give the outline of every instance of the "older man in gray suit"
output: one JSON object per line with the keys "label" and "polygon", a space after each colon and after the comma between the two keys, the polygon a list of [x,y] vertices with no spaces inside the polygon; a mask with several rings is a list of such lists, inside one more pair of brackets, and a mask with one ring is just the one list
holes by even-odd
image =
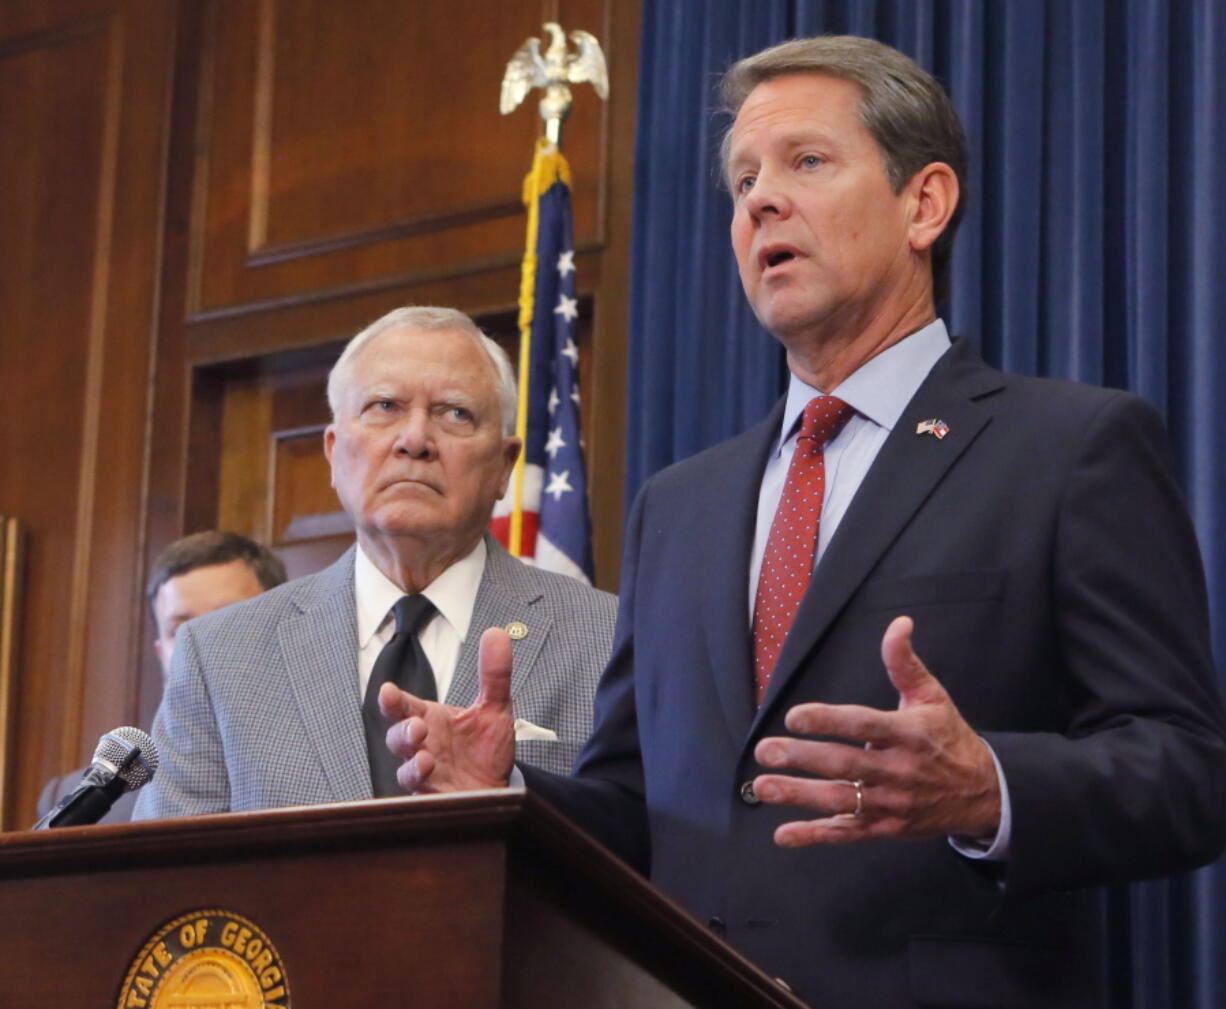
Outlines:
{"label": "older man in gray suit", "polygon": [[357,529],[357,544],[329,568],[183,626],[154,730],[162,767],[137,802],[136,819],[350,800],[397,794],[396,759],[387,751],[376,697],[384,682],[426,691],[460,708],[478,703],[478,639],[488,626],[506,627],[511,639],[517,759],[557,772],[567,772],[590,729],[593,690],[610,650],[616,599],[564,576],[543,572],[512,558],[485,532],[495,501],[504,493],[521,445],[513,434],[516,387],[508,358],[467,316],[448,308],[395,309],[350,340],[329,376],[328,395],[333,417],[323,439],[334,488]]}

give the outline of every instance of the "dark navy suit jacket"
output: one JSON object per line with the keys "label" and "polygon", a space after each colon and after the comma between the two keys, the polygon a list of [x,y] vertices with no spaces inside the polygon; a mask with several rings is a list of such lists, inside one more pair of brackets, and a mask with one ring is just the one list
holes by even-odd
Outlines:
{"label": "dark navy suit jacket", "polygon": [[[642,489],[628,523],[618,630],[611,662],[598,693],[594,733],[570,781],[526,770],[527,781],[764,968],[820,1009],[931,1006],[1083,1007],[1097,1005],[1096,917],[1091,886],[1185,870],[1214,858],[1226,842],[1226,746],[1208,639],[1207,606],[1197,545],[1167,461],[1162,424],[1153,409],[1129,394],[1074,384],[1001,375],[960,341],[935,365],[882,448],[816,571],[761,708],[753,704],[747,575],[761,472],[778,433],[781,407],[747,433],[659,473]],[[963,858],[942,838],[785,850],[772,844],[772,830],[797,813],[747,801],[744,786],[758,771],[752,748],[765,735],[784,733],[784,712],[804,701],[897,707],[879,655],[882,633],[900,613],[914,617],[916,650],[1000,759],[1010,793],[1014,829],[1007,863],[997,867]],[[919,421],[945,420],[947,437],[915,433]]]}

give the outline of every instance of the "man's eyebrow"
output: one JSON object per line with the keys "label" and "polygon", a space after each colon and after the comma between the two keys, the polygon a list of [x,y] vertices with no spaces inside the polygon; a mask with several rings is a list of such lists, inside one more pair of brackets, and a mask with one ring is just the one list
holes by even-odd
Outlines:
{"label": "man's eyebrow", "polygon": [[431,397],[432,401],[441,403],[458,402],[462,402],[469,403],[478,401],[480,397],[467,390],[460,388],[455,389],[447,389],[441,390]]}
{"label": "man's eyebrow", "polygon": [[796,147],[816,144],[827,147],[834,145],[839,141],[836,133],[820,124],[815,123],[792,131],[783,138],[784,145],[790,147]]}

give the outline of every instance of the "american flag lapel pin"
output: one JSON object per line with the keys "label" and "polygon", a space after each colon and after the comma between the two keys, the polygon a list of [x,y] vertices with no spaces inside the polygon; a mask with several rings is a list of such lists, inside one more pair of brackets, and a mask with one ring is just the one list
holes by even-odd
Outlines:
{"label": "american flag lapel pin", "polygon": [[917,424],[916,431],[916,435],[928,434],[932,435],[939,440],[944,438],[950,431],[950,427],[942,420],[936,418],[921,421]]}

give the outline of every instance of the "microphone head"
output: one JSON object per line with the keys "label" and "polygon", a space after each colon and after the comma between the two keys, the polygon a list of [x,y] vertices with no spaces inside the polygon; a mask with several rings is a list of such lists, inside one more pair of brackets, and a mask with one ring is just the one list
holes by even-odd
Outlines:
{"label": "microphone head", "polygon": [[158,766],[159,756],[153,740],[146,732],[132,726],[122,726],[105,733],[100,739],[94,754],[94,762],[104,761],[118,768],[117,777],[124,781],[127,791],[133,791],[142,787],[152,778]]}

